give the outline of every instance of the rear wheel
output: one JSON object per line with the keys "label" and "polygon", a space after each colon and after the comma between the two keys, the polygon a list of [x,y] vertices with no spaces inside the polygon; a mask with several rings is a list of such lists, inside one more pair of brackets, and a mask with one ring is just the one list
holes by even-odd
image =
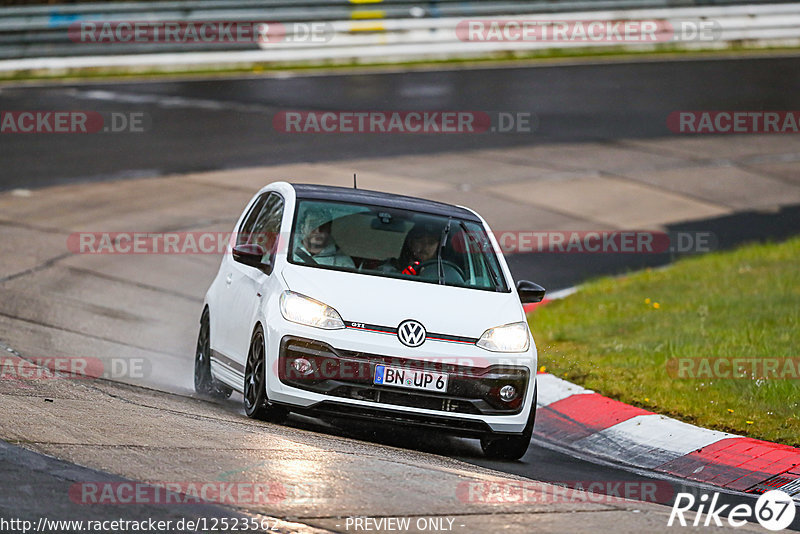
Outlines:
{"label": "rear wheel", "polygon": [[213,378],[210,365],[210,333],[209,312],[207,307],[203,312],[201,318],[195,358],[194,375],[194,387],[196,392],[201,395],[206,397],[222,399],[227,398],[231,395],[232,389]]}
{"label": "rear wheel", "polygon": [[505,436],[502,434],[492,434],[482,437],[480,441],[482,449],[486,457],[495,459],[512,460],[518,460],[525,454],[531,441],[535,420],[537,394],[538,390],[535,390],[529,418],[521,436]]}
{"label": "rear wheel", "polygon": [[266,356],[263,330],[260,325],[254,331],[251,341],[245,370],[244,393],[245,410],[248,417],[273,422],[281,422],[286,419],[288,412],[285,408],[271,404],[268,399],[266,392]]}

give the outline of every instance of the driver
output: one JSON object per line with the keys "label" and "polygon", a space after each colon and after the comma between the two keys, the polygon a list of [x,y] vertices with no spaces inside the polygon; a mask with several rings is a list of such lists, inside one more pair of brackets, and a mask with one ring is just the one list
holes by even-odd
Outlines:
{"label": "driver", "polygon": [[418,223],[409,231],[402,251],[398,262],[403,274],[415,276],[421,274],[422,264],[437,259],[441,230],[434,227],[434,225],[429,223]]}
{"label": "driver", "polygon": [[294,255],[296,260],[306,263],[313,263],[304,258],[307,254],[317,264],[322,265],[344,267],[356,267],[351,257],[341,252],[331,234],[332,216],[326,209],[307,210],[299,228],[300,242],[296,245]]}
{"label": "driver", "polygon": [[[399,258],[390,260],[380,269],[386,272],[400,272],[405,275],[418,277],[427,280],[438,280],[439,274],[438,263],[439,249],[441,242],[444,226],[426,222],[418,222],[407,234]],[[463,277],[457,271],[450,262],[443,261],[443,271],[446,282],[455,283],[463,283]]]}

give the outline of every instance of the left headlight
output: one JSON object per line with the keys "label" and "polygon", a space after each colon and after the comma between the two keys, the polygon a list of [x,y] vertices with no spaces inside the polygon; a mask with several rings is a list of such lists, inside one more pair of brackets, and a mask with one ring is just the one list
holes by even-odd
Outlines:
{"label": "left headlight", "polygon": [[300,294],[287,290],[282,293],[280,299],[280,309],[283,316],[286,320],[301,324],[324,329],[339,329],[344,328],[344,324],[338,312],[333,308],[325,304]]}
{"label": "left headlight", "polygon": [[476,344],[478,346],[484,349],[495,352],[523,352],[527,351],[530,345],[530,336],[527,324],[524,322],[518,322],[491,328],[485,331]]}

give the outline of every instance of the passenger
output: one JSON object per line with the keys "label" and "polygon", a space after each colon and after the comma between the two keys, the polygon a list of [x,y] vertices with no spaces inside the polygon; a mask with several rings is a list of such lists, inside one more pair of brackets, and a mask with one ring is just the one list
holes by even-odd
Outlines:
{"label": "passenger", "polygon": [[[308,210],[299,228],[300,242],[296,244],[294,254],[295,261],[341,267],[356,267],[351,257],[341,252],[331,234],[332,218],[326,210]],[[308,261],[309,256],[313,261]]]}

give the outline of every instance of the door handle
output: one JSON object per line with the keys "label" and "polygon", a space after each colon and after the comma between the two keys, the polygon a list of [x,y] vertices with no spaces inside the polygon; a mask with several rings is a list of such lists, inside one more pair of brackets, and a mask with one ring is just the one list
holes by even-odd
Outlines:
{"label": "door handle", "polygon": [[229,285],[232,283],[232,273],[228,273],[227,277],[226,278],[226,284]]}

